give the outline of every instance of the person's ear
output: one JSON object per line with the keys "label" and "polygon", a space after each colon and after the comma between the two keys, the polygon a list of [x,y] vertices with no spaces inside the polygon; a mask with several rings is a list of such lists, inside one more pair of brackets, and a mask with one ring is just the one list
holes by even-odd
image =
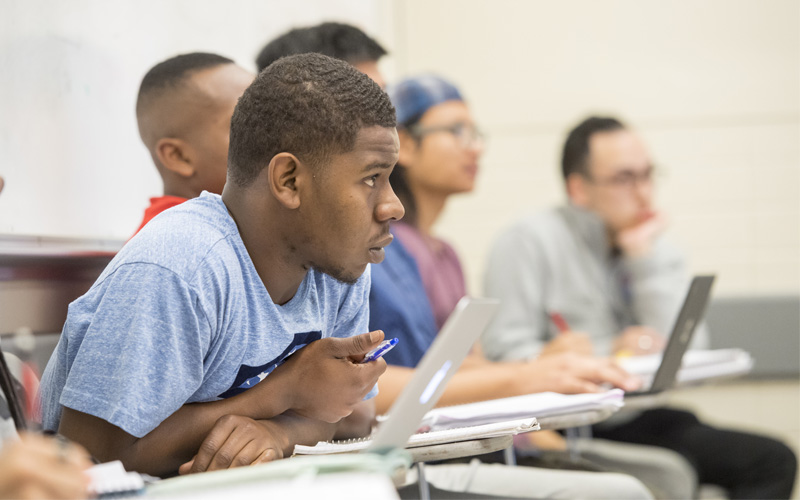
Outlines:
{"label": "person's ear", "polygon": [[190,177],[196,173],[193,158],[193,151],[189,145],[185,141],[175,138],[162,138],[157,141],[155,148],[155,153],[160,164],[169,171],[186,178]]}
{"label": "person's ear", "polygon": [[300,205],[300,192],[305,183],[308,166],[303,164],[297,157],[289,153],[279,153],[273,157],[267,169],[268,175],[269,188],[279,203],[288,209],[297,209]]}
{"label": "person's ear", "polygon": [[415,157],[418,153],[420,146],[419,142],[409,133],[405,130],[398,130],[399,144],[399,149],[398,164],[401,165],[408,166],[413,165]]}
{"label": "person's ear", "polygon": [[588,180],[582,174],[576,173],[572,173],[567,177],[566,184],[567,193],[572,203],[580,207],[587,207],[589,203]]}

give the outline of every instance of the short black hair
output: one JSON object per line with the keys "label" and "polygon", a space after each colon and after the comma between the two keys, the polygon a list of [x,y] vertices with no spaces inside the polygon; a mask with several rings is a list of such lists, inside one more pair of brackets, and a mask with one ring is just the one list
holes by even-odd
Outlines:
{"label": "short black hair", "polygon": [[561,166],[562,166],[562,174],[565,180],[573,173],[577,173],[585,176],[589,175],[588,163],[589,153],[589,142],[592,135],[601,132],[609,132],[627,128],[621,121],[613,117],[601,117],[593,116],[584,120],[570,131],[564,144]]}
{"label": "short black hair", "polygon": [[256,62],[259,72],[280,58],[285,56],[312,52],[326,55],[346,62],[352,65],[369,61],[376,61],[388,53],[381,45],[358,28],[347,24],[327,22],[315,26],[302,28],[295,28],[269,42],[261,51],[257,57]]}
{"label": "short black hair", "polygon": [[261,72],[239,101],[232,116],[228,162],[228,179],[241,187],[249,186],[277,153],[288,152],[317,168],[330,155],[352,151],[360,128],[375,126],[396,128],[395,110],[387,94],[370,78],[345,62],[319,54],[309,53],[282,58]]}
{"label": "short black hair", "polygon": [[155,95],[164,90],[173,88],[181,84],[195,72],[206,69],[226,64],[234,64],[233,60],[217,54],[196,52],[175,56],[157,64],[148,71],[141,82],[137,99],[137,115],[151,95]]}

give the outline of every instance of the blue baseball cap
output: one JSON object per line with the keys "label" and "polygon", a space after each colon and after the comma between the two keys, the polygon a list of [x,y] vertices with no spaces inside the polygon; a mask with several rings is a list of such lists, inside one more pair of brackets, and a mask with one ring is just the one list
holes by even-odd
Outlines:
{"label": "blue baseball cap", "polygon": [[423,75],[418,77],[408,78],[387,88],[387,92],[396,110],[398,127],[403,127],[419,119],[429,108],[451,100],[463,101],[462,95],[455,86],[442,78],[434,75]]}

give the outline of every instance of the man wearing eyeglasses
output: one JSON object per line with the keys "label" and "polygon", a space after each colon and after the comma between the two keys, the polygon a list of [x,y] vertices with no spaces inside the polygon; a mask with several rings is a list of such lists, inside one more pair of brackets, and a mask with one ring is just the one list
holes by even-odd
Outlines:
{"label": "man wearing eyeglasses", "polygon": [[[607,355],[616,353],[643,354],[661,351],[689,283],[681,254],[660,237],[666,226],[666,216],[654,207],[653,165],[641,140],[616,119],[592,117],[585,120],[570,132],[564,145],[562,167],[569,203],[553,210],[524,219],[500,237],[491,254],[486,279],[486,294],[504,299],[504,310],[499,313],[485,340],[487,354],[497,358],[515,357],[522,358],[568,350]],[[695,347],[706,346],[706,329],[700,328],[695,335]],[[551,320],[551,315],[559,315],[565,320],[560,326]]]}
{"label": "man wearing eyeglasses", "polygon": [[[646,148],[637,135],[615,118],[589,117],[572,130],[564,143],[562,168],[569,204],[522,220],[501,235],[491,252],[485,281],[486,295],[502,299],[502,307],[483,339],[484,353],[493,360],[527,359],[569,350],[600,355],[634,355],[661,352],[689,285],[689,278],[681,254],[662,237],[667,218],[654,205],[654,169]],[[714,484],[726,488],[729,498],[788,498],[792,491],[797,463],[793,452],[782,443],[765,437],[715,428],[702,423],[690,412],[659,408],[631,415],[626,422],[609,422],[594,427],[595,437],[668,448],[681,454],[695,467],[699,482]],[[707,332],[702,324],[695,336],[693,348],[707,345]]]}

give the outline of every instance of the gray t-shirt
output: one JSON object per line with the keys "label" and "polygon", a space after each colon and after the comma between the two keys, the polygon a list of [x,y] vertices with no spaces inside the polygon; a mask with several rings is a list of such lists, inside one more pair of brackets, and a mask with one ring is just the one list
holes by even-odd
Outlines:
{"label": "gray t-shirt", "polygon": [[212,401],[238,394],[258,383],[293,352],[322,337],[347,337],[368,331],[369,268],[354,285],[347,285],[311,269],[293,298],[283,306],[273,303],[245,248],[236,226],[219,195],[203,193],[200,197],[159,214],[121,250],[86,294],[71,304],[59,343],[45,370],[41,385],[43,428],[57,430],[63,406],[101,418],[140,438],[147,434],[186,403]]}

